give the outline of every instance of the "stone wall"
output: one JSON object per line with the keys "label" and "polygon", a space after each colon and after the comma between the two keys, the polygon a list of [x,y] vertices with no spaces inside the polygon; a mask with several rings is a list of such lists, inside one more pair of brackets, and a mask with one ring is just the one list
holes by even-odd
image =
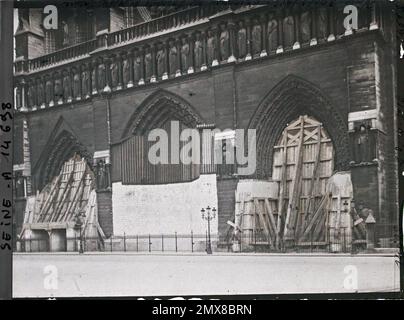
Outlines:
{"label": "stone wall", "polygon": [[[174,235],[174,233],[190,235],[192,230],[194,234],[205,235],[206,229],[206,221],[202,220],[201,215],[201,209],[208,206],[218,208],[217,191],[216,179],[215,175],[202,175],[199,179],[188,183],[181,183],[166,185],[123,185],[120,183],[114,183],[112,189],[113,222],[115,235],[146,235],[150,234],[155,235],[166,234]],[[211,223],[211,230],[212,234],[217,234],[218,230],[217,216]]]}

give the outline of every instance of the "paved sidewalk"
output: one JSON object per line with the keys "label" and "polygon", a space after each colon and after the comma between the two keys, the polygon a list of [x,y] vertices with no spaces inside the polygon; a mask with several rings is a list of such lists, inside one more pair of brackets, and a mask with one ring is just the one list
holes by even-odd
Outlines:
{"label": "paved sidewalk", "polygon": [[[293,254],[239,254],[217,253],[210,256],[199,253],[180,254],[162,253],[130,253],[86,253],[82,255],[75,253],[43,254],[39,253],[25,254],[14,253],[14,269],[13,273],[14,297],[121,296],[161,296],[255,294],[311,293],[388,292],[399,290],[399,269],[395,262],[397,258],[392,254],[375,255]],[[57,289],[49,287],[49,278],[56,281]]]}

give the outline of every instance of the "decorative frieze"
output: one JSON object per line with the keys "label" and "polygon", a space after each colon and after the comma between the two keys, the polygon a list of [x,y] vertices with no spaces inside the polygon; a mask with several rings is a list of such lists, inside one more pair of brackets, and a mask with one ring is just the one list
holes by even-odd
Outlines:
{"label": "decorative frieze", "polygon": [[[58,66],[57,62],[61,60],[66,52],[57,52],[46,56],[46,62],[51,63],[54,67],[41,70],[37,60],[22,61],[18,60],[15,65],[16,77],[16,104],[18,109],[31,111],[42,108],[88,99],[107,90],[117,91],[142,85],[146,83],[153,83],[201,71],[227,63],[241,63],[252,59],[256,59],[335,40],[344,37],[345,31],[340,25],[343,14],[333,8],[296,5],[287,9],[273,8],[269,6],[244,10],[242,15],[235,11],[228,10],[221,15],[220,20],[213,18],[206,22],[195,27],[182,29],[174,28],[173,32],[130,43],[127,40],[140,35],[140,27],[135,27],[139,34],[131,33],[119,39],[126,39],[124,46],[118,46],[116,33],[98,32],[96,42],[102,46],[88,42],[80,44],[65,57],[78,59],[65,65]],[[362,19],[360,28],[375,29],[378,23],[377,5],[369,6],[368,19]]]}

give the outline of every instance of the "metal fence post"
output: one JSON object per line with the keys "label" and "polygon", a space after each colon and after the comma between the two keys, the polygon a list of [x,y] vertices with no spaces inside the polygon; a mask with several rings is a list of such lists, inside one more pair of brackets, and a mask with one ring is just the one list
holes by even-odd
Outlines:
{"label": "metal fence post", "polygon": [[162,236],[162,252],[164,252],[164,235],[162,234],[161,238]]}
{"label": "metal fence post", "polygon": [[140,236],[136,235],[136,249],[137,253],[139,250],[139,237]]}
{"label": "metal fence post", "polygon": [[313,229],[311,230],[310,241],[310,252],[313,252]]}
{"label": "metal fence post", "polygon": [[151,237],[149,233],[149,252],[151,252],[151,246],[152,242],[151,244]]}
{"label": "metal fence post", "polygon": [[113,251],[113,247],[112,234],[110,237],[110,251],[112,252]]}
{"label": "metal fence post", "polygon": [[175,251],[177,252],[178,251],[177,236],[177,232],[175,232]]}
{"label": "metal fence post", "polygon": [[124,252],[126,252],[126,235],[125,231],[123,236],[124,248]]}
{"label": "metal fence post", "polygon": [[208,241],[207,230],[205,233],[205,252],[209,251],[208,250]]}
{"label": "metal fence post", "polygon": [[194,252],[194,248],[193,250],[194,246],[193,236],[193,232],[191,229],[191,252]]}
{"label": "metal fence post", "polygon": [[341,229],[343,230],[343,251],[345,254],[346,250],[346,242],[345,235],[346,237],[345,228]]}
{"label": "metal fence post", "polygon": [[271,242],[270,235],[269,231],[267,236],[268,244],[268,250],[270,253],[271,249]]}
{"label": "metal fence post", "polygon": [[256,253],[257,243],[257,236],[256,232],[257,234],[256,230],[253,229],[254,244],[254,253]]}

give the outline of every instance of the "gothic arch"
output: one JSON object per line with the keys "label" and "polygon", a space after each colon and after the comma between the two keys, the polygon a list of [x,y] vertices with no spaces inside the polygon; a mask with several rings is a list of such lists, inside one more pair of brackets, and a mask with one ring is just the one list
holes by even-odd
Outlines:
{"label": "gothic arch", "polygon": [[177,120],[183,123],[186,127],[193,128],[204,122],[202,118],[192,106],[185,100],[177,95],[162,89],[160,89],[152,94],[141,103],[136,109],[130,118],[125,128],[121,137],[122,140],[132,135],[143,135],[149,130],[160,127],[169,120]]}
{"label": "gothic arch", "polygon": [[294,75],[289,75],[273,88],[260,103],[249,124],[249,129],[257,129],[257,167],[256,176],[259,178],[269,178],[272,174],[273,148],[288,123],[302,115],[307,115],[319,120],[329,134],[335,148],[335,170],[343,170],[347,168],[349,161],[349,150],[347,129],[347,123],[337,109],[324,94],[321,90],[311,83]]}
{"label": "gothic arch", "polygon": [[37,189],[42,190],[45,185],[50,182],[53,178],[59,174],[63,164],[75,154],[79,155],[87,161],[88,164],[92,169],[93,161],[92,155],[87,150],[72,133],[66,130],[62,130],[48,146],[44,151],[45,157],[37,171],[36,175],[38,179],[37,184]]}

